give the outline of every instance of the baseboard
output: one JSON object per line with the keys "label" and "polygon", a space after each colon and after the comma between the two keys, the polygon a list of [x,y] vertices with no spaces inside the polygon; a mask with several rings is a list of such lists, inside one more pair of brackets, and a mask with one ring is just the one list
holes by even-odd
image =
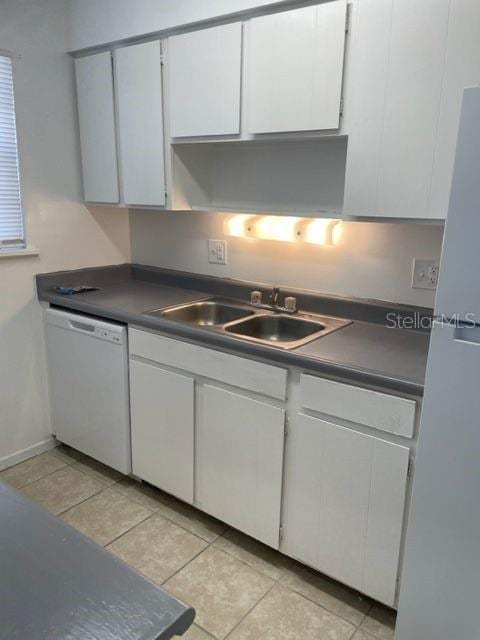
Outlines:
{"label": "baseboard", "polygon": [[25,449],[0,459],[0,471],[26,460],[34,456],[52,449],[56,446],[56,441],[53,436],[50,438]]}

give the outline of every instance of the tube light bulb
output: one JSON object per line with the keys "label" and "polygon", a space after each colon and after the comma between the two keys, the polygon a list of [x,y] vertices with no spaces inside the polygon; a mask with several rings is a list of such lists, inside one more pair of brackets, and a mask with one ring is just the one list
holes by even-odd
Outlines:
{"label": "tube light bulb", "polygon": [[247,234],[246,227],[246,223],[254,216],[247,214],[236,214],[227,219],[224,224],[224,234],[237,237],[245,237]]}
{"label": "tube light bulb", "polygon": [[254,224],[254,236],[260,239],[293,242],[296,238],[296,226],[299,220],[298,218],[285,216],[261,216]]}
{"label": "tube light bulb", "polygon": [[333,231],[339,221],[328,219],[315,219],[307,222],[303,236],[304,241],[315,244],[324,245],[328,245],[333,244]]}

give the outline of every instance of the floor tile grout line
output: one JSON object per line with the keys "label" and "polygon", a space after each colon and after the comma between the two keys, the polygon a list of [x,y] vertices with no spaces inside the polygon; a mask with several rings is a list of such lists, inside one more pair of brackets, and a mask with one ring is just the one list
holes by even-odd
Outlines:
{"label": "floor tile grout line", "polygon": [[97,496],[104,492],[109,487],[102,487],[99,491],[94,493],[86,498],[75,504],[62,511],[57,514],[53,514],[57,517],[58,517],[62,516],[69,511],[83,504],[92,498]]}
{"label": "floor tile grout line", "polygon": [[[183,529],[190,533],[194,533],[192,531],[185,526],[179,523],[161,512],[162,507],[158,512],[161,515],[166,519]],[[215,538],[214,540],[208,540],[197,533],[193,534],[202,539],[206,542],[207,542],[209,546],[219,538],[220,536],[224,534],[218,534]],[[229,525],[225,525],[226,528]],[[165,505],[168,506],[170,505]]]}
{"label": "floor tile grout line", "polygon": [[[207,544],[207,545],[187,561],[173,573],[168,577],[163,580],[160,585],[144,574],[138,569],[126,562],[130,566],[150,580],[156,584],[161,587],[169,580],[192,562],[211,545]],[[128,531],[123,534],[110,542],[106,545],[103,545],[105,549],[109,550],[108,547],[116,541],[129,533],[134,529],[153,517],[156,513],[152,513],[149,517],[144,520],[133,527]],[[193,535],[203,542],[207,542],[194,534],[190,534]],[[109,552],[113,553],[112,551]]]}
{"label": "floor tile grout line", "polygon": [[195,626],[203,631],[208,636],[214,640],[219,640],[216,636],[203,627],[197,622],[196,623],[195,618],[191,626],[191,627]]}
{"label": "floor tile grout line", "polygon": [[[54,515],[58,517],[79,506],[92,498],[96,497],[108,490],[113,489],[113,485],[109,486],[106,485],[97,481],[98,482],[103,485],[101,489],[83,500]],[[96,481],[96,480],[78,469],[75,469],[90,479]],[[151,512],[150,515],[155,513],[143,505],[139,505]],[[117,491],[115,492],[125,498],[129,498]],[[104,546],[103,544],[99,546]]]}
{"label": "floor tile grout line", "polygon": [[[122,537],[154,516],[159,516],[168,522],[177,526],[184,531],[197,538],[208,545],[199,552],[200,553],[205,550],[211,544],[204,539],[190,531],[181,527],[175,523],[161,515],[158,511],[153,511],[144,505],[137,502],[141,506],[150,511],[151,511],[150,515],[140,522],[136,524],[132,527],[105,545],[103,545],[105,548]],[[185,566],[195,558],[198,554],[195,556],[184,565]],[[122,494],[120,494],[124,497],[129,497]],[[168,580],[169,578],[165,579]]]}
{"label": "floor tile grout line", "polygon": [[[279,579],[279,584],[283,587],[302,597],[313,604],[318,606],[325,610],[329,613],[357,628],[362,624],[367,616],[373,605],[370,606],[367,612],[363,616],[361,622],[357,624],[346,618],[334,611],[333,611],[323,604],[317,602],[307,595],[284,583]],[[340,585],[343,583],[339,583]]]}
{"label": "floor tile grout line", "polygon": [[[373,606],[371,603],[369,607],[358,624],[351,621],[334,611],[312,599],[303,593],[281,582],[283,574],[278,578],[274,578],[260,569],[253,566],[244,560],[235,555],[226,549],[220,548],[215,543],[226,534],[221,534],[207,545],[201,553],[211,546],[217,550],[222,551],[249,568],[256,571],[266,577],[272,580],[275,584],[279,584],[283,587],[310,602],[354,627],[355,632],[364,621]],[[177,573],[178,573],[180,569],[170,576],[172,577]],[[170,577],[162,583],[164,585],[166,581],[170,579]],[[183,568],[189,564],[188,562]],[[194,560],[194,557],[190,562]]]}
{"label": "floor tile grout line", "polygon": [[[150,507],[148,507],[142,502],[137,498],[133,496],[131,496],[125,492],[125,493],[122,492],[117,489],[117,491],[126,497],[127,497],[133,500],[142,506],[151,510],[155,513],[160,512],[161,509],[170,505],[175,499],[176,498],[172,498],[172,502],[167,504],[163,504],[159,506],[154,510]],[[114,484],[119,485],[120,485],[124,479],[128,479],[132,477],[130,476],[126,476],[119,481]],[[150,498],[153,502],[156,498]],[[142,486],[139,482],[138,485]]]}
{"label": "floor tile grout line", "polygon": [[12,485],[7,481],[4,481],[15,489],[15,490],[20,491],[26,487],[29,486],[54,474],[65,469],[67,467],[74,467],[78,471],[91,478],[92,476],[73,466],[82,460],[74,460],[67,463],[64,459],[59,456],[55,455],[53,448],[49,450],[27,459],[1,471],[3,472],[25,463],[25,462],[29,461],[46,454],[50,454],[59,462],[63,463],[64,466],[59,468],[54,471],[45,474],[34,480],[23,485],[17,487]]}
{"label": "floor tile grout line", "polygon": [[164,586],[170,580],[175,576],[182,570],[190,564],[203,553],[209,549],[213,544],[214,541],[209,542],[203,539],[204,538],[199,538],[208,544],[207,545],[206,547],[205,547],[200,551],[193,557],[182,567],[177,570],[168,578],[164,580],[160,586]]}
{"label": "floor tile grout line", "polygon": [[[108,485],[107,482],[102,479],[99,478],[100,472],[89,473],[89,472],[82,469],[79,469],[76,465],[81,462],[83,461],[81,460],[74,462],[71,466],[79,471],[80,471],[89,477],[100,482],[109,488],[110,487],[112,487],[122,481],[123,479],[123,476],[120,480],[110,481]],[[128,477],[129,476],[124,476],[124,477]]]}
{"label": "floor tile grout line", "polygon": [[[64,463],[64,466],[59,468],[54,471],[48,473],[32,481],[20,486],[15,486],[9,483],[7,479],[3,481],[10,486],[15,490],[20,491],[26,487],[54,474],[62,470],[71,465],[67,463]],[[13,468],[18,465],[14,465],[6,469],[1,472],[6,471]],[[56,457],[54,458],[60,462],[64,462]],[[42,453],[38,455],[43,455]],[[17,464],[22,464],[21,462]],[[34,458],[30,458],[29,460]],[[44,452],[47,453],[49,452]]]}
{"label": "floor tile grout line", "polygon": [[[278,578],[274,578],[270,575],[246,562],[226,549],[223,549],[215,545],[219,538],[223,537],[223,535],[217,538],[216,540],[211,543],[217,549],[226,553],[248,567],[257,571],[264,576],[269,578],[279,585],[311,602],[311,603],[324,609],[331,614],[357,628],[362,624],[374,605],[372,603],[368,608],[366,613],[364,613],[360,623],[357,624],[333,611],[326,606],[317,602],[308,596],[292,587],[282,582],[283,574]],[[287,558],[289,556],[283,556]]]}
{"label": "floor tile grout line", "polygon": [[260,605],[260,604],[268,595],[278,583],[274,581],[267,591],[247,612],[242,618],[226,635],[223,640],[228,640],[234,632],[250,614],[254,609]]}
{"label": "floor tile grout line", "polygon": [[281,578],[275,578],[268,574],[264,571],[256,567],[242,559],[237,556],[228,550],[215,545],[215,543],[223,536],[219,536],[211,543],[214,548],[227,554],[244,565],[256,571],[266,577],[270,579],[276,583],[280,582]]}
{"label": "floor tile grout line", "polygon": [[[122,533],[114,538],[110,541],[102,545],[99,545],[106,549],[107,547],[115,542],[125,535],[129,533],[135,528],[140,525],[144,523],[148,520],[154,515],[155,515],[154,512],[149,512],[151,513],[134,525],[127,530]],[[132,567],[134,565],[129,565],[129,563],[125,563]],[[143,508],[147,509],[146,507]]]}

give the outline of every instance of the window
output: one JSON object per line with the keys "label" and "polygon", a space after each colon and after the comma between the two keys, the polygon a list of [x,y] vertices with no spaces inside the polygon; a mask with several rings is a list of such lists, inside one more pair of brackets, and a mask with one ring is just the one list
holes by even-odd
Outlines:
{"label": "window", "polygon": [[0,250],[12,249],[25,247],[24,224],[20,188],[18,154],[14,102],[13,87],[12,58],[8,55],[0,53]]}

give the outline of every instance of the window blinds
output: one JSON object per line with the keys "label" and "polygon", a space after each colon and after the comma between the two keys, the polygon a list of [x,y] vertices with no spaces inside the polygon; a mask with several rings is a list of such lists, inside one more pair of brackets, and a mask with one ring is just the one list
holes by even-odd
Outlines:
{"label": "window blinds", "polygon": [[17,142],[13,88],[12,59],[8,56],[0,53],[0,250],[5,249],[25,246],[24,235],[24,228],[20,189]]}

